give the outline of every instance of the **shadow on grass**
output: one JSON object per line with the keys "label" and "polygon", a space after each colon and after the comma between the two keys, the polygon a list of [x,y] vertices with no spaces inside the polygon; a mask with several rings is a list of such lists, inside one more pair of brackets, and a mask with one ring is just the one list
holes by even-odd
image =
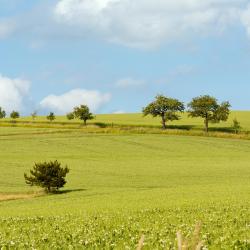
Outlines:
{"label": "shadow on grass", "polygon": [[223,132],[230,133],[234,133],[234,131],[232,127],[210,127],[209,130],[211,132]]}
{"label": "shadow on grass", "polygon": [[80,192],[87,191],[87,189],[69,189],[67,190],[60,190],[50,193],[53,194],[57,195],[71,193],[76,192]]}
{"label": "shadow on grass", "polygon": [[190,130],[195,128],[195,126],[193,125],[169,125],[168,124],[167,129],[173,129],[186,130]]}

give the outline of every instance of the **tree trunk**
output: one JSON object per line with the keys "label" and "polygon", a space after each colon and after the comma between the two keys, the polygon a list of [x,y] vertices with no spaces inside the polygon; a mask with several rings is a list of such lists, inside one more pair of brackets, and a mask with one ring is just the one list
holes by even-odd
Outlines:
{"label": "tree trunk", "polygon": [[165,129],[167,128],[166,123],[165,115],[162,115],[162,128]]}
{"label": "tree trunk", "polygon": [[204,122],[205,124],[205,132],[208,133],[208,119],[206,117]]}
{"label": "tree trunk", "polygon": [[84,124],[86,127],[87,123],[87,120],[84,120]]}

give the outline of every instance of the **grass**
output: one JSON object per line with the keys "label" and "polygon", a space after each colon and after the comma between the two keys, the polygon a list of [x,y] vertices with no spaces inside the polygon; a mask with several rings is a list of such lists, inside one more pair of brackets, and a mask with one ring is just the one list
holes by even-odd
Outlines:
{"label": "grass", "polygon": [[29,171],[34,162],[57,159],[71,168],[66,187],[61,194],[42,196],[30,199],[4,201],[0,203],[0,248],[7,249],[11,248],[22,249],[32,248],[41,249],[116,249],[136,249],[141,236],[145,234],[144,249],[177,249],[177,231],[181,231],[184,238],[191,238],[196,222],[202,221],[201,239],[205,247],[212,249],[250,249],[250,243],[250,192],[250,141],[246,140],[154,134],[111,134],[85,133],[84,129],[77,130],[63,129],[7,127],[0,127],[0,146],[1,168],[0,192],[6,194],[24,194],[38,191],[24,184],[23,173]]}

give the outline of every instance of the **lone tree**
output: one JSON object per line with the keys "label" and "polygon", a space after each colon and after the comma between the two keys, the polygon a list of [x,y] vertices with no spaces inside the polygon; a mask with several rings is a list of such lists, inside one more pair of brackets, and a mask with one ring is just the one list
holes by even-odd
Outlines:
{"label": "lone tree", "polygon": [[79,119],[83,121],[84,121],[84,125],[86,126],[87,124],[87,120],[91,120],[95,118],[94,117],[92,113],[90,111],[88,106],[84,105],[80,105],[79,107],[75,107],[73,113],[74,117]]}
{"label": "lone tree", "polygon": [[221,121],[227,121],[228,117],[230,113],[230,108],[231,106],[229,102],[223,102],[219,105],[217,99],[208,95],[203,95],[205,96],[200,96],[193,99],[188,105],[189,108],[188,112],[190,117],[200,117],[204,119],[205,130],[206,134],[208,132],[208,128],[209,122],[214,123],[218,123]]}
{"label": "lone tree", "polygon": [[53,112],[49,112],[51,113],[47,116],[47,119],[51,122],[55,120],[56,118],[54,113]]}
{"label": "lone tree", "polygon": [[179,120],[181,118],[180,117],[177,112],[183,112],[185,108],[183,103],[176,99],[171,98],[161,95],[157,95],[154,101],[147,106],[148,107],[143,108],[143,112],[144,116],[151,115],[154,117],[160,116],[162,120],[162,125],[163,129],[167,129],[166,123],[169,121]]}
{"label": "lone tree", "polygon": [[0,106],[0,119],[2,119],[6,117],[6,113]]}
{"label": "lone tree", "polygon": [[239,121],[235,118],[233,121],[233,123],[232,127],[236,135],[237,134],[238,134],[242,128]]}
{"label": "lone tree", "polygon": [[32,120],[34,121],[37,117],[37,111],[35,111],[31,113]]}
{"label": "lone tree", "polygon": [[15,111],[12,111],[10,115],[10,118],[15,119],[21,118],[20,117],[20,116],[19,112]]}
{"label": "lone tree", "polygon": [[35,164],[32,170],[30,170],[30,176],[29,176],[25,173],[24,175],[25,181],[28,185],[35,186],[39,186],[45,189],[45,191],[49,193],[57,191],[61,188],[66,184],[65,176],[69,173],[69,171],[68,167],[62,168],[60,163],[57,161],[51,161],[49,162],[39,163],[35,163]]}

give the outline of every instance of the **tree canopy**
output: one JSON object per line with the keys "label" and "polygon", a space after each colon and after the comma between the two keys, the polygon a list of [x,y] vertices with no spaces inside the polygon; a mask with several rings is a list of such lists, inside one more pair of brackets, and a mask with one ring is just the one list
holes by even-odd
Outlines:
{"label": "tree canopy", "polygon": [[162,125],[163,129],[166,129],[166,123],[169,121],[179,120],[180,118],[178,112],[183,112],[185,108],[183,103],[177,99],[172,98],[161,95],[157,95],[154,101],[149,104],[144,109],[143,107],[143,112],[144,116],[151,115],[154,117],[158,116],[162,118]]}
{"label": "tree canopy", "polygon": [[225,121],[227,120],[230,113],[230,108],[231,106],[229,102],[222,102],[220,105],[217,100],[217,99],[213,97],[208,95],[203,95],[205,96],[200,96],[193,99],[188,105],[189,110],[188,111],[190,117],[200,117],[204,119],[205,129],[206,132],[208,132],[208,126],[209,122],[215,123],[219,123],[221,121]]}
{"label": "tree canopy", "polygon": [[56,119],[55,114],[52,112],[51,111],[47,117],[48,120],[52,122],[53,121]]}

